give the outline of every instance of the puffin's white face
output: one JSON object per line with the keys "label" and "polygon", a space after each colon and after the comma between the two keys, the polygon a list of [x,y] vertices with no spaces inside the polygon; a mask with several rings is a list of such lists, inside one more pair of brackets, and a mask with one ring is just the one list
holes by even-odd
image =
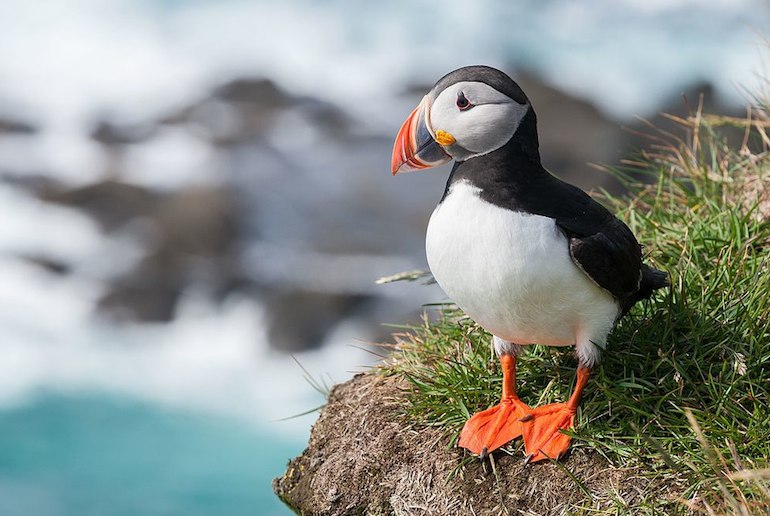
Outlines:
{"label": "puffin's white face", "polygon": [[[485,82],[470,80],[454,82],[438,91],[433,90],[425,96],[401,127],[395,141],[392,155],[391,168],[393,174],[431,168],[451,160],[463,161],[495,151],[505,145],[514,135],[530,107],[526,100],[520,103]],[[481,68],[478,73],[488,73],[489,68],[479,67],[469,67],[451,73],[463,73],[473,68]]]}
{"label": "puffin's white face", "polygon": [[511,139],[528,110],[528,105],[519,103],[485,83],[465,81],[453,84],[441,91],[432,103],[426,122],[427,129],[436,142],[440,144],[446,153],[456,160],[462,161],[491,152],[501,147]]}

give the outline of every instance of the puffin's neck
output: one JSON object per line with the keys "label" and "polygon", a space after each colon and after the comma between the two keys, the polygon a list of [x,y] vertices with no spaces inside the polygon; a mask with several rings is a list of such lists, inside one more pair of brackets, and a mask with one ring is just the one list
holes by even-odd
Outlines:
{"label": "puffin's neck", "polygon": [[535,116],[534,111],[530,108],[513,137],[502,147],[490,153],[461,162],[455,162],[447,183],[442,202],[448,193],[452,185],[460,181],[466,181],[481,189],[481,196],[494,203],[494,199],[515,197],[518,191],[550,174],[541,166]]}

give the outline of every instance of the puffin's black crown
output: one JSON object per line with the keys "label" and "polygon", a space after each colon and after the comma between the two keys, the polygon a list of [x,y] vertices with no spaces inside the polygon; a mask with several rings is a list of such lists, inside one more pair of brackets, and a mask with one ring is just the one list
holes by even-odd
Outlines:
{"label": "puffin's black crown", "polygon": [[460,68],[449,73],[437,81],[432,90],[437,93],[456,83],[466,81],[481,82],[489,85],[512,99],[519,104],[529,104],[529,100],[523,91],[513,79],[503,72],[497,69],[488,66],[480,65],[474,65]]}

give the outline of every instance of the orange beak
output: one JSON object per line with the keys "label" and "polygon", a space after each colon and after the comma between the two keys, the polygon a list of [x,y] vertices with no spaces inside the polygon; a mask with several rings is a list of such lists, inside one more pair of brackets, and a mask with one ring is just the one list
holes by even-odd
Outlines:
{"label": "orange beak", "polygon": [[395,141],[392,155],[391,168],[393,175],[402,172],[416,171],[434,167],[450,161],[451,158],[436,141],[432,135],[426,118],[429,111],[429,100],[427,95],[405,121],[399,131]]}

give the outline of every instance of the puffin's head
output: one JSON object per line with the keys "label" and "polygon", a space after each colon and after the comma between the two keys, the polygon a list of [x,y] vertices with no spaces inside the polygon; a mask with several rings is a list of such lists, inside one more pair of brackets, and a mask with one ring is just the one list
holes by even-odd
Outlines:
{"label": "puffin's head", "polygon": [[463,161],[495,151],[506,144],[512,138],[530,108],[529,100],[519,86],[503,72],[487,66],[468,66],[451,72],[439,80],[402,125],[395,142],[392,157],[392,170],[393,174],[438,166],[452,159]]}

